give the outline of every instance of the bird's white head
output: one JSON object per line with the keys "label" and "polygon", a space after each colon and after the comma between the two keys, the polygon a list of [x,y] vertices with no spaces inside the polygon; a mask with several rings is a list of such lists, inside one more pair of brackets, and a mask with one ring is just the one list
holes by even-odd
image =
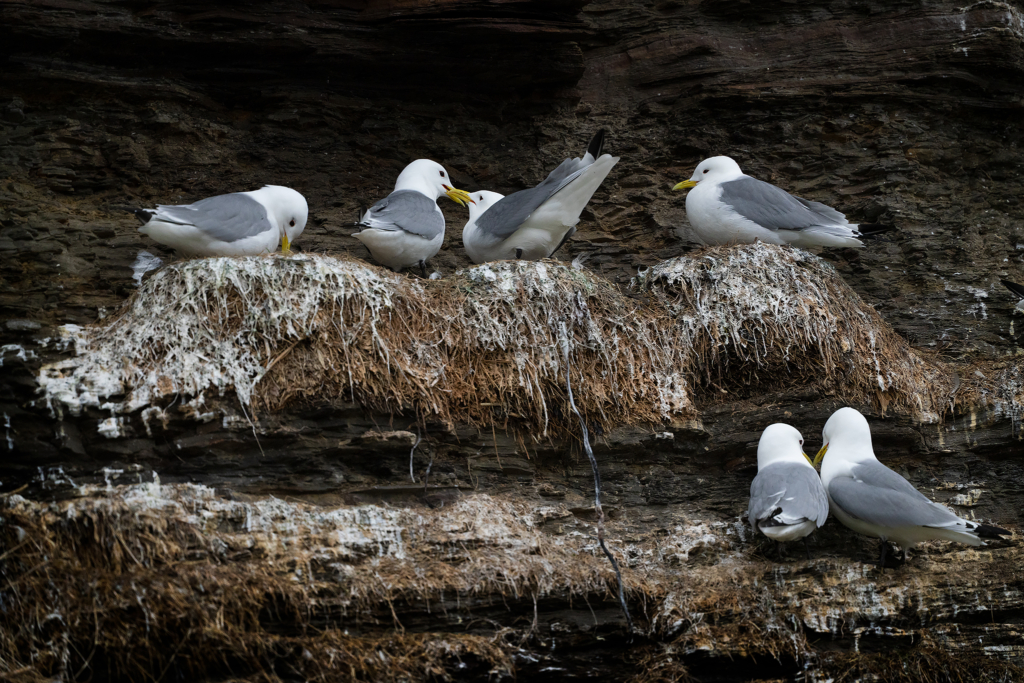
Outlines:
{"label": "bird's white head", "polygon": [[435,200],[444,195],[462,205],[466,205],[472,201],[469,194],[454,187],[448,173],[443,166],[429,159],[418,159],[405,167],[398,177],[395,186],[395,190],[410,190],[419,192]]}
{"label": "bird's white head", "polygon": [[739,166],[732,158],[725,156],[716,156],[704,160],[698,165],[690,179],[677,184],[672,190],[692,188],[700,182],[709,181],[713,183],[723,182],[737,178],[743,175]]}
{"label": "bird's white head", "polygon": [[777,423],[769,426],[763,431],[758,444],[757,459],[759,471],[769,464],[777,462],[791,462],[810,466],[811,461],[803,451],[803,439],[801,433],[789,424]]}
{"label": "bird's white head", "polygon": [[272,220],[276,221],[281,234],[281,248],[283,252],[289,252],[291,243],[301,235],[307,222],[308,216],[308,207],[307,202],[302,194],[288,187],[270,185],[266,185],[257,192],[261,201],[267,209]]}
{"label": "bird's white head", "polygon": [[504,198],[504,195],[494,192],[481,190],[470,193],[470,196],[474,203],[468,205],[470,221],[474,221],[492,206],[499,201]]}
{"label": "bird's white head", "polygon": [[871,432],[869,424],[863,415],[855,409],[850,407],[844,407],[833,413],[825,424],[822,433],[823,444],[813,461],[815,465],[821,462],[829,450],[841,458],[856,461],[875,459],[871,443]]}

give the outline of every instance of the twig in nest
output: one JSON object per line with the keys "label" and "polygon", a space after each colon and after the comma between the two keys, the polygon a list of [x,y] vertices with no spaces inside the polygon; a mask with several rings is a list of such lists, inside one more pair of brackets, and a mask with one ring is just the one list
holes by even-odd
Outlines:
{"label": "twig in nest", "polygon": [[294,342],[275,358],[270,362],[264,371],[264,376],[267,376],[276,364],[280,361],[287,355],[303,340],[299,339]]}
{"label": "twig in nest", "polygon": [[598,541],[602,550],[611,563],[617,577],[619,602],[627,622],[627,628],[631,634],[634,630],[633,623],[625,600],[623,583],[620,569],[618,563],[607,547],[604,540],[604,517],[600,499],[601,492],[599,471],[596,459],[590,446],[588,430],[585,422],[575,404],[571,387],[571,370],[568,340],[568,334],[564,321],[562,326],[562,341],[566,364],[566,377],[568,397],[571,409],[576,415],[580,423],[583,445],[592,467],[595,484],[595,510],[597,514],[597,527]]}
{"label": "twig in nest", "polygon": [[8,492],[0,493],[0,498],[4,498],[13,495],[18,494],[28,488],[28,484],[24,484],[18,488]]}
{"label": "twig in nest", "polygon": [[414,467],[413,458],[416,450],[422,439],[422,438],[419,426],[417,424],[417,437],[411,449],[410,453],[409,472],[411,481],[415,484]]}

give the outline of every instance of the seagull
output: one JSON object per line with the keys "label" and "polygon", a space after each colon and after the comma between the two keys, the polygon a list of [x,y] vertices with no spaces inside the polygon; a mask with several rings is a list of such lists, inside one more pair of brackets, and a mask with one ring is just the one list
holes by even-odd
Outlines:
{"label": "seagull", "polygon": [[550,257],[575,233],[580,214],[619,158],[601,154],[606,131],[601,130],[592,138],[583,158],[566,159],[537,186],[505,196],[491,191],[479,191],[472,194],[475,204],[469,207],[470,218],[463,231],[463,243],[471,259],[477,264],[490,261],[515,259],[534,260]]}
{"label": "seagull", "polygon": [[701,162],[690,179],[674,185],[673,190],[693,188],[686,196],[686,210],[692,229],[701,241],[708,245],[744,244],[758,241],[779,245],[787,244],[800,247],[863,247],[860,237],[873,235],[891,228],[880,224],[850,224],[842,213],[824,204],[796,197],[773,185],[745,175],[734,160],[725,156],[715,156]]}
{"label": "seagull", "polygon": [[308,208],[305,198],[297,191],[283,186],[267,185],[258,190],[213,196],[188,205],[158,205],[156,209],[128,209],[144,223],[138,231],[187,256],[241,256],[275,252],[280,244],[283,253],[289,252],[291,243],[302,233],[307,222]]}
{"label": "seagull", "polygon": [[1020,299],[1015,308],[1016,309],[1024,310],[1024,285],[1019,284],[1004,280],[999,280],[1007,289],[1020,298]]}
{"label": "seagull", "polygon": [[949,540],[976,546],[984,545],[984,540],[1012,534],[1001,528],[960,518],[945,507],[933,502],[915,489],[907,480],[878,461],[872,450],[870,427],[862,414],[853,408],[844,407],[834,413],[825,424],[822,435],[824,444],[815,457],[814,464],[821,463],[821,477],[830,502],[831,512],[847,527],[859,533],[882,539],[880,565],[884,568],[888,540],[898,544],[906,551],[918,543],[929,540]]}
{"label": "seagull", "polygon": [[436,202],[443,195],[464,206],[473,201],[468,193],[453,187],[447,172],[439,163],[426,159],[419,159],[409,164],[399,175],[392,193],[371,207],[357,224],[364,229],[352,235],[363,243],[377,262],[397,272],[409,267],[418,265],[426,278],[426,261],[438,252],[444,240],[445,226],[444,216]]}
{"label": "seagull", "polygon": [[829,502],[819,477],[809,458],[803,451],[803,438],[798,430],[788,424],[776,423],[767,427],[760,437],[757,454],[758,472],[751,485],[747,516],[752,528],[758,529],[767,537],[778,543],[803,539],[809,560],[806,537],[825,523],[829,510]]}

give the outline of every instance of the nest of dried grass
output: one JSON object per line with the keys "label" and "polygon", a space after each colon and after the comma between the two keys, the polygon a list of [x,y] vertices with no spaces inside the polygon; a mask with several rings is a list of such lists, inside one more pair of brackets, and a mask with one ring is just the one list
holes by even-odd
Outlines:
{"label": "nest of dried grass", "polygon": [[941,364],[918,355],[896,332],[840,278],[831,265],[800,249],[759,243],[732,247],[715,247],[661,263],[640,274],[633,287],[661,298],[675,319],[676,344],[691,350],[687,372],[695,392],[703,400],[726,400],[795,387],[806,387],[856,404],[871,399],[883,413],[889,408],[910,413],[924,421],[938,421],[944,412],[953,382]]}
{"label": "nest of dried grass", "polygon": [[[671,345],[663,312],[636,303],[590,272],[553,262],[506,262],[475,267],[444,281],[416,281],[356,262],[315,255],[192,260],[172,265],[146,282],[114,320],[87,330],[74,329],[79,357],[46,367],[39,378],[51,407],[78,410],[89,404],[119,414],[169,403],[172,397],[184,395],[183,407],[205,417],[205,395],[233,390],[242,405],[277,411],[291,401],[327,402],[350,397],[383,412],[411,411],[449,423],[512,424],[542,434],[564,413],[567,356],[580,407],[591,419],[617,424],[645,424],[692,412],[684,378],[678,372],[684,350]],[[120,403],[104,400],[123,393]]]}
{"label": "nest of dried grass", "polygon": [[919,356],[825,262],[799,249],[756,244],[707,250],[661,263],[642,274],[632,286],[648,297],[634,299],[586,270],[551,261],[486,263],[438,281],[411,280],[359,262],[318,255],[201,259],[171,265],[147,281],[114,319],[86,329],[68,326],[79,355],[43,368],[39,380],[45,400],[55,412],[92,406],[111,411],[99,430],[107,436],[120,436],[121,416],[140,411],[146,431],[153,417],[166,421],[168,405],[204,421],[230,414],[221,400],[216,412],[206,399],[234,395],[247,421],[255,411],[277,411],[294,401],[316,404],[353,400],[382,413],[410,413],[444,422],[500,427],[539,438],[549,431],[572,432],[565,389],[567,362],[584,416],[607,427],[695,418],[694,397],[707,401],[729,400],[801,386],[854,403],[873,401],[883,413],[891,407],[926,421],[939,421],[947,408],[953,383],[941,363]]}
{"label": "nest of dried grass", "polygon": [[[584,270],[549,261],[491,263],[458,272],[449,280],[420,282],[396,278],[403,290],[386,325],[377,326],[381,349],[355,357],[343,356],[334,331],[322,327],[325,335],[310,337],[310,345],[266,379],[260,393],[269,408],[277,408],[289,392],[311,399],[348,390],[366,404],[386,412],[410,408],[449,422],[524,427],[544,435],[553,423],[558,430],[566,428],[560,418],[566,411],[566,353],[586,414],[607,424],[637,424],[657,422],[676,414],[693,414],[685,383],[675,372],[682,351],[671,346],[658,310],[634,304],[609,283]],[[352,339],[349,349],[367,341]]]}

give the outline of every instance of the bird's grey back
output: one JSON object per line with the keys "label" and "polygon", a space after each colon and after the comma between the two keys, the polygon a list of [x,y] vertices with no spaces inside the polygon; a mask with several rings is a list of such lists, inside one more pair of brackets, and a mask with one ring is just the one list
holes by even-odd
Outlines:
{"label": "bird's grey back", "polygon": [[844,512],[864,521],[884,527],[919,526],[942,526],[954,522],[958,517],[945,508],[933,502],[914,488],[907,480],[878,462],[867,462],[852,466],[852,477],[837,476],[830,481],[828,491],[833,500]]}
{"label": "bird's grey back", "polygon": [[188,205],[158,205],[155,219],[168,223],[193,226],[217,240],[228,243],[254,236],[273,229],[264,206],[250,196],[239,192],[207,198]]}
{"label": "bird's grey back", "polygon": [[720,201],[730,206],[741,215],[767,229],[774,230],[799,230],[815,227],[846,223],[845,215],[823,204],[796,197],[769,183],[747,176],[722,183]]}
{"label": "bird's grey back", "polygon": [[778,462],[769,465],[760,470],[751,485],[748,518],[752,527],[759,521],[769,518],[777,508],[782,507],[788,517],[796,517],[814,521],[819,528],[827,518],[829,508],[828,500],[817,472],[812,468],[794,463]]}
{"label": "bird's grey back", "polygon": [[477,219],[476,225],[482,232],[504,239],[513,234],[530,215],[546,201],[574,180],[588,167],[594,162],[589,152],[584,158],[566,159],[537,186],[508,195],[493,205]]}
{"label": "bird's grey back", "polygon": [[[435,201],[419,192],[411,190],[397,190],[370,208],[369,215],[378,222],[368,227],[380,229],[402,230],[430,240],[444,233],[445,221]],[[388,224],[394,227],[389,228]]]}

